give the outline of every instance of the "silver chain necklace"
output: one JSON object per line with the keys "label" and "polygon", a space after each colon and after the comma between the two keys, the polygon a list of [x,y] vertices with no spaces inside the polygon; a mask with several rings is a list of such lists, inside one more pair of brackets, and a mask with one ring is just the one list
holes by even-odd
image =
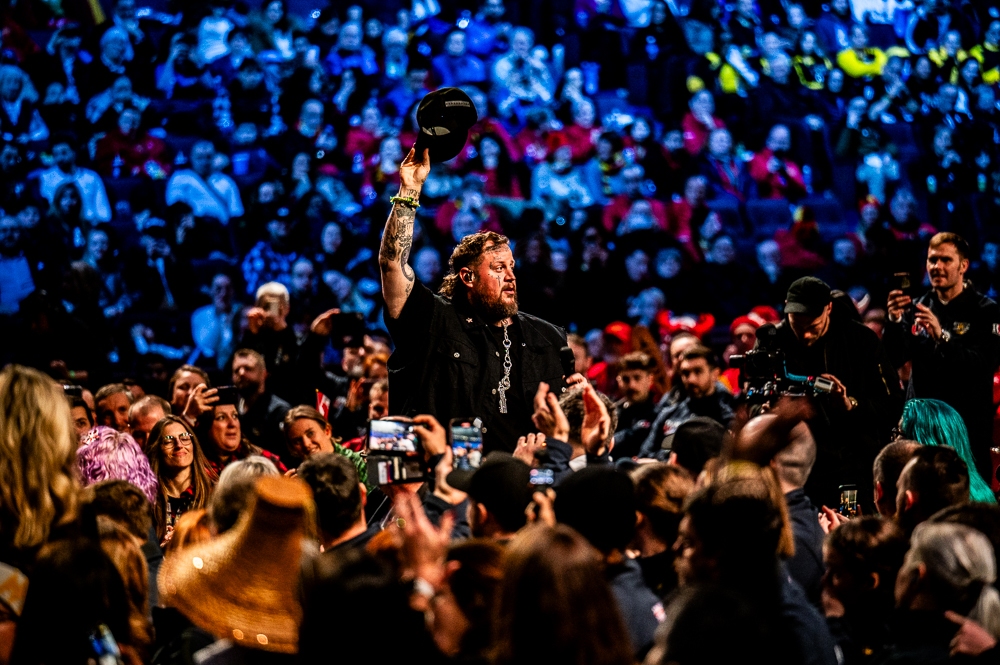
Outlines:
{"label": "silver chain necklace", "polygon": [[503,325],[504,331],[504,337],[503,344],[505,351],[505,356],[503,365],[504,369],[504,376],[500,381],[498,386],[499,398],[499,407],[500,413],[507,414],[507,406],[506,391],[510,389],[510,372],[512,367],[511,354],[510,356],[511,341],[508,334],[508,323]]}

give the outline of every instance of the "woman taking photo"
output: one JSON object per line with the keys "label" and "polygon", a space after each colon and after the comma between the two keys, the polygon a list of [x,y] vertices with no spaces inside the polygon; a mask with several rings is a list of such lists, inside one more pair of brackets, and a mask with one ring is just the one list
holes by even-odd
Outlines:
{"label": "woman taking photo", "polygon": [[177,520],[184,512],[205,507],[211,492],[212,482],[208,474],[208,464],[197,438],[183,418],[173,415],[168,415],[154,426],[149,435],[150,446],[148,452],[151,468],[158,479],[159,485],[153,512],[154,525],[162,548],[170,541]]}
{"label": "woman taking photo", "polygon": [[213,483],[217,481],[223,469],[232,462],[244,459],[252,455],[259,455],[270,459],[282,474],[288,470],[281,462],[279,457],[254,445],[243,436],[238,412],[235,404],[219,402],[213,405],[199,417],[198,428],[201,439],[205,442],[204,452],[207,463],[206,470]]}

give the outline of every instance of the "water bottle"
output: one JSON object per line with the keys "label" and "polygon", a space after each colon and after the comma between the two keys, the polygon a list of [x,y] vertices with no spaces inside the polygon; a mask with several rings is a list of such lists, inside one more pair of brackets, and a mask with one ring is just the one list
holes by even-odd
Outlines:
{"label": "water bottle", "polygon": [[646,45],[645,49],[649,60],[653,61],[656,60],[660,50],[655,37],[653,36],[646,36]]}
{"label": "water bottle", "polygon": [[121,176],[121,172],[124,162],[120,155],[121,154],[116,154],[112,164],[112,179],[119,179]]}
{"label": "water bottle", "polygon": [[359,152],[354,154],[352,165],[352,172],[356,174],[361,174],[364,170],[364,155]]}
{"label": "water bottle", "polygon": [[977,177],[977,181],[978,187],[979,192],[985,192],[987,187],[987,177],[985,173],[979,173]]}
{"label": "water bottle", "polygon": [[813,193],[812,180],[812,171],[810,165],[804,165],[802,168],[802,173],[807,193],[811,194]]}

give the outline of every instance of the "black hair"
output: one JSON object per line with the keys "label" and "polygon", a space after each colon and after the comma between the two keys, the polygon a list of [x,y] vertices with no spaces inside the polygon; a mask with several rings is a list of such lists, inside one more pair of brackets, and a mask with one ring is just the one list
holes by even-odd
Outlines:
{"label": "black hair", "polygon": [[358,473],[354,464],[344,456],[337,453],[321,453],[310,457],[298,467],[297,476],[308,484],[313,491],[319,528],[329,537],[336,537],[347,531],[358,519],[361,514],[362,507]]}

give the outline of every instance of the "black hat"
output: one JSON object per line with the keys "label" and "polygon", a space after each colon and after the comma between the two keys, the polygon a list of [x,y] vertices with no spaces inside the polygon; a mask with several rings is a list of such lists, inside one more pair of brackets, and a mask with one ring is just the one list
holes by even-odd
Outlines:
{"label": "black hat", "polygon": [[677,464],[685,468],[696,476],[700,473],[708,460],[721,454],[722,449],[727,431],[725,427],[713,419],[706,417],[694,417],[679,425],[674,433],[670,449],[677,455]]}
{"label": "black hat", "polygon": [[480,468],[473,471],[461,470],[452,471],[447,478],[447,483],[456,489],[467,493],[475,502],[483,504],[486,509],[506,531],[515,531],[524,525],[526,521],[525,510],[531,501],[530,469],[528,465],[506,453],[495,451],[485,457]]}
{"label": "black hat", "polygon": [[823,281],[814,277],[803,277],[793,282],[788,290],[784,309],[785,313],[799,313],[818,316],[827,305],[831,303],[831,288]]}
{"label": "black hat", "polygon": [[468,138],[469,129],[478,121],[476,108],[468,95],[460,89],[450,87],[437,90],[426,95],[420,103],[417,112],[417,123],[420,130],[416,145],[417,158],[421,157],[425,148],[430,149],[430,159],[432,163],[444,162],[454,158],[463,149]]}
{"label": "black hat", "polygon": [[585,468],[571,475],[558,486],[554,507],[557,520],[575,529],[600,551],[608,553],[616,549],[623,550],[634,537],[636,518],[636,505],[633,482],[628,475],[609,466],[594,466]]}

